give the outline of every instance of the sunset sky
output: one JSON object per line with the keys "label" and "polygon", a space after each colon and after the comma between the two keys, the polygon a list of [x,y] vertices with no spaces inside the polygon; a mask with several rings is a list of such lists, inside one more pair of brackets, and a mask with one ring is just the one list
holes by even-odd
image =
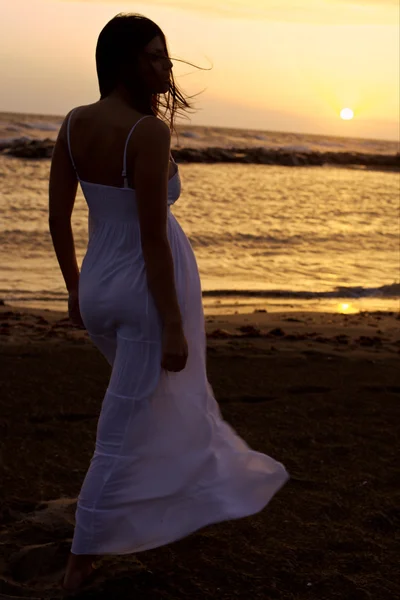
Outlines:
{"label": "sunset sky", "polygon": [[[197,113],[190,118],[192,124],[376,138],[394,140],[399,138],[400,67],[399,28],[399,1],[393,0],[148,0],[144,3],[110,0],[0,0],[0,111],[63,115],[72,107],[96,101],[99,97],[94,57],[97,38],[105,23],[119,12],[138,12],[155,20],[165,32],[172,57],[185,59],[205,67],[214,67],[209,71],[199,71],[179,63],[173,68],[178,82],[189,95],[204,90],[196,101]],[[340,118],[342,108],[352,108],[355,119],[345,121]]]}

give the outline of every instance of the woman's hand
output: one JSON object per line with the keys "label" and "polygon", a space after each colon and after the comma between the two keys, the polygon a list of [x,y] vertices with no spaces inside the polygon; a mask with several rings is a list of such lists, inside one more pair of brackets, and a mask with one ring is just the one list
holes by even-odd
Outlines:
{"label": "woman's hand", "polygon": [[188,354],[188,345],[181,325],[164,325],[162,337],[162,358],[161,365],[164,370],[178,372],[184,369],[186,365]]}
{"label": "woman's hand", "polygon": [[68,300],[68,311],[69,317],[73,324],[76,326],[84,328],[84,324],[81,317],[79,306],[79,294],[77,289],[69,291]]}

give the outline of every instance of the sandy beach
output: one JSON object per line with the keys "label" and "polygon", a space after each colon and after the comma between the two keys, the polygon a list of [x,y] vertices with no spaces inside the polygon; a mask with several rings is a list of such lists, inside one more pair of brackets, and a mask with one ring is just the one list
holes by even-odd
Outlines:
{"label": "sandy beach", "polygon": [[[224,416],[252,447],[283,462],[292,477],[264,511],[255,516],[211,526],[173,544],[136,555],[101,558],[97,578],[76,596],[81,599],[122,600],[136,598],[142,600],[272,600],[393,600],[400,595],[398,556],[400,477],[396,448],[399,437],[400,407],[400,318],[398,313],[323,314],[258,312],[206,318],[208,375]],[[75,502],[93,451],[97,419],[110,372],[108,364],[88,339],[85,331],[72,326],[65,313],[0,306],[1,397],[0,408],[1,472],[0,503],[1,525],[0,598],[50,599],[64,597],[59,587],[73,532]]]}

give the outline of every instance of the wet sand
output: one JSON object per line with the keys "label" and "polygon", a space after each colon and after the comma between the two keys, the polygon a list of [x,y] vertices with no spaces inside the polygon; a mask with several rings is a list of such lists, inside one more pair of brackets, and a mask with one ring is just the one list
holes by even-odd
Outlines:
{"label": "wet sand", "polygon": [[[309,600],[392,600],[400,596],[398,556],[400,510],[399,469],[397,454],[400,416],[400,321],[397,313],[364,313],[349,315],[314,313],[254,313],[206,318],[208,375],[224,416],[253,448],[284,462],[292,478],[262,512],[252,517],[211,526],[173,544],[132,556],[102,558],[97,578],[74,598],[109,600],[192,600],[223,599],[263,600],[272,599]],[[0,310],[0,435],[1,463],[0,512],[1,519],[0,598],[62,598],[59,585],[73,532],[75,501],[92,454],[98,413],[110,373],[109,365],[89,341],[85,331],[72,327],[63,313],[3,306]]]}

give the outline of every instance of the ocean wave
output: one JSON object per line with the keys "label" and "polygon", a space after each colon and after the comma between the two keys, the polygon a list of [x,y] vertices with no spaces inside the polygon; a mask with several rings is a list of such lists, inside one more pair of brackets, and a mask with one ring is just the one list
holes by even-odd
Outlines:
{"label": "ocean wave", "polygon": [[[191,246],[197,251],[216,250],[220,252],[250,251],[260,257],[278,253],[290,248],[292,252],[301,251],[313,252],[315,247],[317,252],[332,250],[339,254],[347,253],[350,247],[358,246],[365,251],[381,247],[382,242],[373,237],[366,232],[334,232],[330,235],[319,235],[313,232],[289,235],[258,234],[226,231],[222,233],[215,232],[209,234],[205,233],[188,235]],[[0,230],[0,245],[6,250],[17,250],[21,252],[33,252],[48,251],[52,249],[52,241],[49,229],[39,230],[26,230],[14,228]],[[87,237],[86,222],[80,227],[75,229],[75,245],[78,250],[85,250],[87,246]],[[385,241],[387,245],[391,240],[398,241],[398,232],[385,232]]]}
{"label": "ocean wave", "polygon": [[182,131],[184,132],[179,132],[179,136],[181,136],[187,138],[196,139],[200,139],[201,136],[198,133],[190,131]]}
{"label": "ocean wave", "polygon": [[60,128],[60,124],[56,124],[48,122],[39,122],[35,123],[23,122],[19,122],[21,123],[16,123],[16,125],[22,128],[24,128],[42,131],[58,131]]}
{"label": "ocean wave", "polygon": [[191,245],[195,248],[219,247],[224,246],[228,249],[231,245],[238,247],[254,248],[259,249],[259,244],[284,245],[296,245],[304,242],[304,236],[300,235],[286,236],[263,235],[237,232],[226,232],[219,234],[211,234],[189,235]]}
{"label": "ocean wave", "polygon": [[[203,297],[209,297],[226,298],[230,297],[241,298],[259,298],[304,300],[327,299],[348,299],[389,298],[393,299],[400,298],[400,283],[393,283],[374,288],[369,288],[361,286],[356,286],[350,287],[340,286],[328,291],[309,291],[305,290],[301,291],[279,289],[275,290],[235,289],[225,289],[203,290],[202,293]],[[50,291],[46,290],[33,292],[28,290],[16,289],[11,291],[6,289],[0,289],[0,297],[6,301],[15,302],[45,302],[64,301],[67,297],[67,292]]]}
{"label": "ocean wave", "polygon": [[[364,249],[380,247],[381,243],[374,238],[367,232],[332,232],[332,235],[319,235],[312,231],[299,234],[287,235],[256,234],[236,232],[227,232],[221,233],[189,235],[190,242],[194,249],[207,248],[225,248],[230,252],[234,247],[249,250],[256,250],[258,256],[269,255],[271,250],[275,251],[289,246],[298,247],[304,247],[308,251],[313,248],[317,248],[318,253],[323,246],[325,252],[328,248],[340,252],[348,252],[349,243],[352,247],[357,244]],[[384,232],[386,243],[390,240],[398,241],[398,233]]]}
{"label": "ocean wave", "polygon": [[[228,149],[234,147],[244,148],[262,146],[271,150],[292,151],[299,151],[303,153],[312,153],[316,151],[351,151],[376,154],[395,154],[400,148],[397,140],[384,140],[356,137],[346,137],[309,133],[271,131],[259,129],[241,129],[230,127],[187,125],[182,123],[177,125],[177,134],[172,141],[172,145],[179,147],[182,139],[187,146],[197,148],[220,147]],[[42,132],[47,132],[49,138],[55,138],[65,116],[59,115],[45,115],[25,113],[0,112],[0,137],[6,137],[13,132],[30,135],[40,140],[43,136]]]}
{"label": "ocean wave", "polygon": [[[308,153],[313,152],[311,148],[305,145],[285,145],[279,147],[279,150],[284,151],[291,152]],[[267,148],[272,150],[274,149],[272,148]]]}
{"label": "ocean wave", "polygon": [[26,300],[41,301],[64,300],[68,295],[66,291],[39,290],[31,291],[33,290],[16,289],[10,290],[5,288],[1,289],[0,287],[0,298],[6,297],[10,300]]}
{"label": "ocean wave", "polygon": [[277,289],[279,290],[257,290],[231,289],[203,290],[203,296],[208,297],[227,297],[231,296],[242,297],[276,298],[299,299],[338,298],[343,299],[380,298],[385,297],[396,298],[400,298],[400,283],[397,282],[373,288],[368,288],[361,286],[339,286],[331,290],[325,291],[309,291],[305,290],[301,291],[287,290]]}
{"label": "ocean wave", "polygon": [[[44,250],[48,251],[53,249],[50,229],[42,230],[7,229],[0,232],[0,246],[6,251],[17,250],[24,253],[33,252],[35,256],[40,256]],[[76,249],[84,250],[87,246],[87,235],[82,235],[82,231],[77,228],[74,241]]]}

